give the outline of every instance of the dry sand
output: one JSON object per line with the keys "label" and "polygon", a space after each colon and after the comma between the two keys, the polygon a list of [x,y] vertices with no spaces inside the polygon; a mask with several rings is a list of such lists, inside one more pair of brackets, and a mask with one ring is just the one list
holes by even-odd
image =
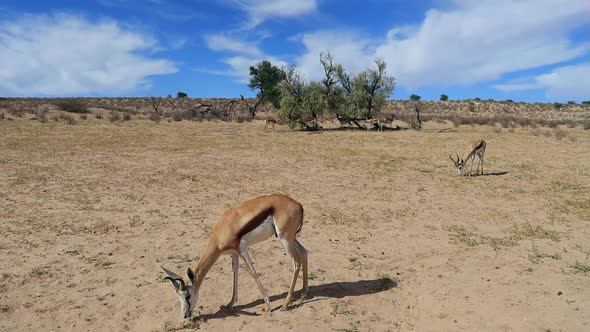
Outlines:
{"label": "dry sand", "polygon": [[[582,270],[590,264],[589,191],[590,131],[566,129],[574,138],[561,140],[531,133],[532,129],[494,132],[491,127],[463,126],[439,132],[448,126],[428,124],[424,132],[404,131],[393,132],[331,131],[312,135],[280,127],[265,131],[263,123],[177,122],[156,124],[142,119],[116,124],[94,119],[71,126],[51,121],[45,124],[21,119],[0,122],[0,331],[175,331],[183,327],[214,331],[549,331],[588,331],[590,318],[589,273]],[[311,279],[308,300],[286,312],[277,311],[286,295],[292,267],[279,242],[271,240],[251,248],[252,258],[271,297],[273,312],[265,315],[258,288],[243,266],[240,270],[240,300],[234,313],[222,308],[231,298],[232,280],[230,257],[221,257],[204,282],[198,305],[201,316],[191,322],[182,320],[171,285],[162,280],[161,264],[180,273],[195,263],[220,212],[251,197],[269,193],[286,193],[305,206],[305,223],[299,238],[309,251]],[[458,177],[447,155],[462,152],[468,140],[484,136],[488,143],[484,176]]]}

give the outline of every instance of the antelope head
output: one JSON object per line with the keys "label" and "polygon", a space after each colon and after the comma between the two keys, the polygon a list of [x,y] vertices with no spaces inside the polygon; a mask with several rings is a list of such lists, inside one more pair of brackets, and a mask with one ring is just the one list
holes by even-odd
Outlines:
{"label": "antelope head", "polygon": [[459,175],[463,176],[464,174],[464,167],[465,163],[463,159],[460,159],[458,155],[456,155],[456,160],[450,155],[449,157],[453,162],[456,168]]}
{"label": "antelope head", "polygon": [[189,318],[191,315],[197,301],[198,294],[195,290],[194,281],[195,280],[193,271],[189,268],[187,269],[187,273],[190,283],[191,284],[187,287],[182,277],[171,271],[163,267],[160,268],[166,273],[165,280],[169,280],[172,284],[174,288],[176,294],[180,302],[180,306],[181,314],[184,318]]}

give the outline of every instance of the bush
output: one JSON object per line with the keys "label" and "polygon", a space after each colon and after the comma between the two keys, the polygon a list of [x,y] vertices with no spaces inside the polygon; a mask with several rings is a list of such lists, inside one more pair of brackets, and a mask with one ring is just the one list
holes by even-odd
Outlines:
{"label": "bush", "polygon": [[448,100],[448,96],[444,94],[443,93],[440,97],[440,101],[446,101]]}
{"label": "bush", "polygon": [[65,114],[63,113],[59,115],[59,119],[63,120],[66,124],[70,125],[74,125],[78,123],[77,122],[72,115],[68,114]]}
{"label": "bush", "polygon": [[583,124],[583,129],[585,130],[589,130],[590,128],[590,121],[586,120]]}
{"label": "bush", "polygon": [[172,114],[172,119],[175,121],[182,121],[183,119],[183,115],[181,111],[174,111]]}
{"label": "bush", "polygon": [[113,123],[120,120],[120,113],[116,111],[111,111],[110,113],[109,120],[112,124]]}
{"label": "bush", "polygon": [[502,127],[500,126],[496,126],[498,125],[494,126],[493,131],[496,133],[500,133],[502,131]]}
{"label": "bush", "polygon": [[177,94],[177,98],[187,98],[188,96],[185,92],[179,91]]}
{"label": "bush", "polygon": [[569,133],[568,138],[571,142],[576,142],[577,138],[575,135],[571,134],[570,135]]}
{"label": "bush", "polygon": [[132,119],[132,117],[130,113],[124,113],[123,117],[123,121],[128,121]]}
{"label": "bush", "polygon": [[160,122],[161,118],[161,117],[158,113],[154,112],[153,112],[148,116],[149,120],[156,122]]}
{"label": "bush", "polygon": [[550,137],[552,136],[552,132],[549,130],[545,130],[544,135],[546,137]]}
{"label": "bush", "polygon": [[86,120],[88,118],[86,114],[81,114],[79,118],[82,120]]}
{"label": "bush", "polygon": [[36,116],[36,120],[37,120],[42,123],[46,123],[48,121],[47,116],[48,109],[47,108],[43,108],[35,112]]}
{"label": "bush", "polygon": [[89,113],[89,111],[86,106],[85,104],[78,100],[74,99],[70,99],[68,100],[64,100],[57,103],[56,104],[57,107],[61,110],[66,112],[75,113]]}
{"label": "bush", "polygon": [[567,104],[572,105],[576,105],[576,101],[571,100],[573,101],[568,101]]}
{"label": "bush", "polygon": [[554,131],[555,136],[556,140],[560,141],[561,140],[565,137],[567,136],[567,132],[565,130],[558,128],[557,127]]}
{"label": "bush", "polygon": [[534,128],[531,132],[534,136],[539,136],[541,132],[542,131],[538,128]]}

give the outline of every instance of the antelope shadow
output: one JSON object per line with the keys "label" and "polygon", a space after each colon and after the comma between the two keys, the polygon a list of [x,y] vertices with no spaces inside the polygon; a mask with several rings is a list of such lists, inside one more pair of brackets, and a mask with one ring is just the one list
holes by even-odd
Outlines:
{"label": "antelope shadow", "polygon": [[[301,305],[305,305],[305,303],[328,299],[338,299],[346,297],[368,295],[386,291],[399,286],[395,280],[379,278],[378,279],[353,281],[349,282],[337,282],[319,285],[309,286],[306,299],[301,304],[295,301],[290,304],[291,307],[296,307]],[[206,319],[215,319],[241,315],[256,316],[261,315],[244,310],[260,305],[264,303],[263,299],[259,299],[243,305],[236,305],[232,311],[223,306],[215,313],[202,315]],[[280,294],[269,296],[271,302],[286,298],[287,291]],[[294,293],[293,299],[300,298],[300,291]],[[273,311],[278,310],[282,304],[282,303],[270,310]]]}

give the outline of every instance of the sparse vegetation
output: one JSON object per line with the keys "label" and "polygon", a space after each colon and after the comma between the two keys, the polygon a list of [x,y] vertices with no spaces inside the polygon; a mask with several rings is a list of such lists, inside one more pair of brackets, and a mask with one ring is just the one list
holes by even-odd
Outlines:
{"label": "sparse vegetation", "polygon": [[543,259],[544,258],[551,258],[555,260],[560,260],[561,258],[560,254],[558,253],[550,254],[539,252],[539,251],[535,245],[533,244],[532,250],[528,257],[531,262],[536,263],[540,263]]}
{"label": "sparse vegetation", "polygon": [[331,315],[334,316],[346,315],[350,315],[355,314],[355,311],[351,309],[345,304],[339,301],[335,301],[330,304],[330,305],[332,309]]}
{"label": "sparse vegetation", "polygon": [[66,113],[60,113],[58,117],[59,120],[63,120],[66,124],[70,125],[74,125],[78,123],[77,122],[75,118],[71,115]]}
{"label": "sparse vegetation", "polygon": [[571,265],[571,267],[574,271],[574,273],[583,273],[585,274],[590,272],[590,265],[582,262],[576,261],[575,264]]}

